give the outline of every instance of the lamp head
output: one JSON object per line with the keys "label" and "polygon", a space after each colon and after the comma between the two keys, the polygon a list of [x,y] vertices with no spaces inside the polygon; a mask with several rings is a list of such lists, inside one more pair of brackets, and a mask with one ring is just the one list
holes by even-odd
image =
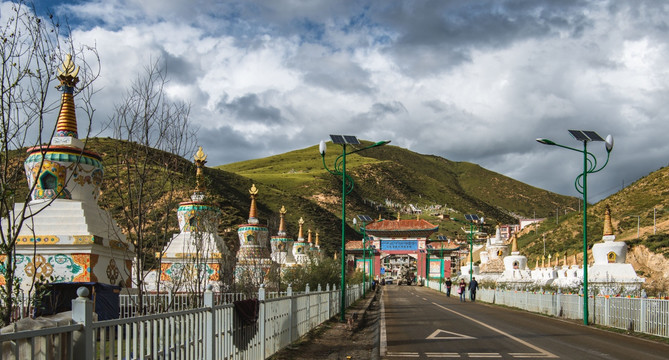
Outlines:
{"label": "lamp head", "polygon": [[556,143],[548,139],[542,138],[537,138],[536,141],[543,144],[548,145],[556,145]]}
{"label": "lamp head", "polygon": [[322,139],[319,144],[319,151],[321,155],[321,156],[325,156],[326,149],[326,145],[324,141]]}
{"label": "lamp head", "polygon": [[605,141],[606,150],[610,153],[612,149],[614,144],[614,140],[612,136],[612,135],[608,134]]}

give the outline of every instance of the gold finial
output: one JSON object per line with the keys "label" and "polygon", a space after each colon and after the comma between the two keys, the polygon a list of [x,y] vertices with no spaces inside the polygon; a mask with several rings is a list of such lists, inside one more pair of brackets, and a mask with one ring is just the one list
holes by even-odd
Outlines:
{"label": "gold finial", "polygon": [[56,126],[56,137],[68,137],[77,138],[78,134],[74,100],[74,93],[73,89],[79,80],[77,76],[80,67],[76,67],[72,61],[72,56],[68,54],[65,61],[62,66],[62,70],[58,68],[58,78],[60,81],[58,88],[62,88],[63,92],[61,98],[61,105]]}
{"label": "gold finial", "polygon": [[398,211],[397,216],[397,221],[400,221],[401,219],[401,213],[402,212]]}
{"label": "gold finial", "polygon": [[298,239],[303,239],[303,227],[304,221],[302,217],[301,216],[298,222],[299,226]]}
{"label": "gold finial", "polygon": [[614,235],[613,230],[613,228],[611,220],[611,214],[610,209],[608,205],[606,205],[604,220],[604,228],[603,235],[605,236]]}
{"label": "gold finial", "polygon": [[249,216],[250,219],[257,218],[256,196],[258,194],[258,190],[255,186],[255,184],[252,184],[252,186],[249,192],[251,196],[251,205],[250,209]]}
{"label": "gold finial", "polygon": [[544,254],[541,258],[541,267],[544,268],[545,266],[545,256]]}
{"label": "gold finial", "polygon": [[556,252],[556,267],[559,266],[559,262],[560,254]]}
{"label": "gold finial", "polygon": [[308,229],[308,238],[307,242],[310,244],[312,244],[312,230],[310,229]]}
{"label": "gold finial", "polygon": [[203,168],[206,162],[207,157],[204,153],[201,146],[200,146],[198,150],[194,156],[194,160],[196,167],[196,191],[201,192],[205,190],[202,179],[203,175]]}
{"label": "gold finial", "polygon": [[282,206],[279,212],[280,214],[280,221],[279,228],[278,232],[281,234],[285,234],[285,215],[287,211],[286,212],[285,206],[282,205]]}
{"label": "gold finial", "polygon": [[320,247],[319,234],[319,232],[316,232],[315,235],[315,245],[316,247]]}
{"label": "gold finial", "polygon": [[512,247],[511,252],[513,253],[518,252],[517,236],[514,233],[514,236],[512,238]]}
{"label": "gold finial", "polygon": [[535,267],[535,269],[539,268],[539,259],[537,256]]}
{"label": "gold finial", "polygon": [[72,55],[68,54],[65,61],[63,62],[62,67],[57,70],[58,74],[58,77],[61,82],[61,86],[73,87],[77,84],[79,80],[77,76],[80,69],[80,67],[76,66],[72,60]]}

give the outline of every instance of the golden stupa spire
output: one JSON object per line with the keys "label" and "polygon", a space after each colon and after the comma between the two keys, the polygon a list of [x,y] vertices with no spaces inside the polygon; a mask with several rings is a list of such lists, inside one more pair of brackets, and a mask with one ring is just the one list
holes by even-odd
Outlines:
{"label": "golden stupa spire", "polygon": [[515,233],[512,238],[512,247],[511,251],[512,253],[516,253],[520,250],[518,250],[517,237]]}
{"label": "golden stupa spire", "polygon": [[303,227],[304,221],[302,217],[301,216],[298,222],[299,226],[298,236],[298,240],[304,238],[303,235]]}
{"label": "golden stupa spire", "polygon": [[319,234],[317,231],[315,234],[315,245],[318,249],[320,247]]}
{"label": "golden stupa spire", "polygon": [[255,186],[255,184],[252,184],[252,186],[249,192],[251,196],[251,205],[249,215],[249,219],[252,219],[257,218],[256,196],[258,194],[258,190]]}
{"label": "golden stupa spire", "polygon": [[205,188],[203,181],[203,168],[206,162],[207,155],[203,151],[201,145],[198,150],[194,156],[194,162],[196,166],[196,192],[204,192]]}
{"label": "golden stupa spire", "polygon": [[537,256],[535,267],[535,269],[539,268],[539,259]]}
{"label": "golden stupa spire", "polygon": [[72,60],[72,56],[68,54],[65,61],[63,62],[62,67],[58,69],[58,78],[60,81],[58,88],[61,88],[63,92],[61,99],[61,106],[56,126],[56,137],[67,137],[78,138],[74,99],[74,88],[79,81],[78,74],[80,68],[76,66]]}
{"label": "golden stupa spire", "polygon": [[560,266],[559,265],[560,254],[557,251],[556,253],[556,267]]}
{"label": "golden stupa spire", "polygon": [[572,261],[573,259],[573,265],[578,265],[577,262],[576,253],[574,253],[573,256]]}
{"label": "golden stupa spire", "polygon": [[605,236],[614,235],[613,230],[613,228],[611,220],[611,214],[609,206],[607,205],[605,210],[604,223],[604,228],[603,235]]}
{"label": "golden stupa spire", "polygon": [[280,234],[285,234],[286,230],[285,229],[285,215],[287,211],[286,212],[285,206],[282,205],[282,206],[279,212],[280,214],[280,220],[278,232]]}
{"label": "golden stupa spire", "polygon": [[308,229],[308,234],[307,243],[312,244],[312,230],[310,229]]}

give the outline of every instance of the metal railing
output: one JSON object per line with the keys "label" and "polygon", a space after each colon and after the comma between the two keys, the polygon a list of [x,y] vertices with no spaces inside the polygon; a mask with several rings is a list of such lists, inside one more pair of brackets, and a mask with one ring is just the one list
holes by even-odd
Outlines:
{"label": "metal railing", "polygon": [[[258,292],[258,317],[256,322],[247,322],[236,313],[234,304],[225,302],[210,291],[206,291],[201,298],[202,305],[195,308],[93,322],[93,305],[91,300],[81,297],[72,301],[73,308],[72,315],[73,325],[5,334],[0,334],[0,359],[44,358],[50,359],[264,359],[275,353],[323,322],[338,314],[339,308],[339,293],[337,289],[328,285],[322,292],[320,287],[312,293],[309,288],[302,294],[294,294],[291,288],[285,294],[268,294],[263,287]],[[347,307],[363,295],[363,284],[347,287],[345,302]]]}
{"label": "metal railing", "polygon": [[[662,337],[669,337],[669,300],[648,298],[604,296],[589,296],[588,309],[589,323]],[[569,294],[480,288],[477,292],[477,301],[498,304],[567,319],[583,319],[583,296],[578,294]],[[437,282],[430,282],[428,286],[432,289],[439,291],[439,286]],[[446,288],[442,286],[442,292],[446,292]]]}

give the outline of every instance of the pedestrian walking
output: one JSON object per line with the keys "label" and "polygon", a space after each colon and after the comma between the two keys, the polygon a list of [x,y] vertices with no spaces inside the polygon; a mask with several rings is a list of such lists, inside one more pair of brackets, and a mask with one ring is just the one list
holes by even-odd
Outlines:
{"label": "pedestrian walking", "polygon": [[450,278],[447,278],[445,282],[446,288],[446,294],[449,298],[451,293],[452,282]]}
{"label": "pedestrian walking", "polygon": [[476,297],[476,293],[478,286],[478,284],[475,278],[475,276],[469,284],[470,296],[472,302],[474,302]]}
{"label": "pedestrian walking", "polygon": [[459,284],[458,293],[460,296],[460,300],[461,302],[465,302],[466,285],[464,279],[461,279]]}

